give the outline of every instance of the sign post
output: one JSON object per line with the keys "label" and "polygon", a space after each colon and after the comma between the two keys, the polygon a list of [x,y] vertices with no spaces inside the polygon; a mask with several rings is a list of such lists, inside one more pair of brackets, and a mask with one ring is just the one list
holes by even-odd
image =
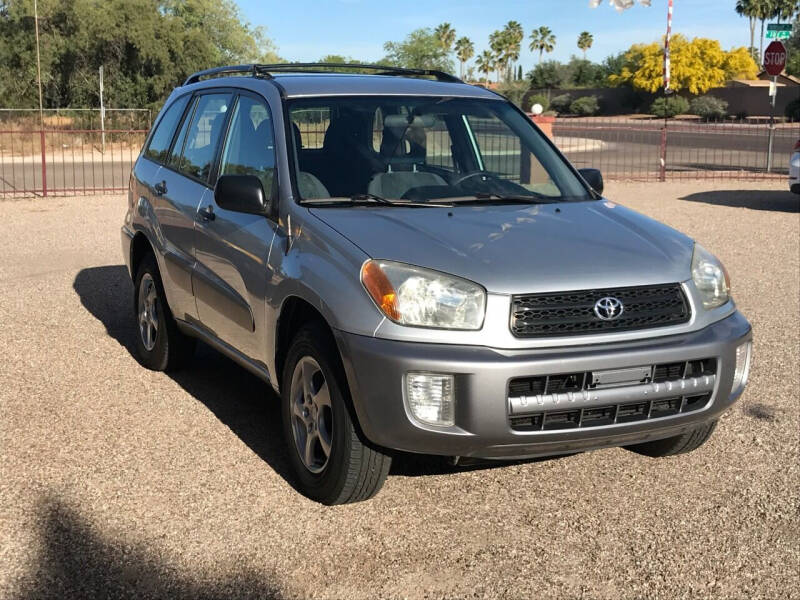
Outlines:
{"label": "sign post", "polygon": [[772,167],[772,156],[774,132],[774,110],[776,101],[777,89],[777,77],[785,68],[787,56],[786,49],[780,41],[773,41],[767,47],[764,53],[763,62],[764,67],[768,74],[772,76],[772,81],[770,87],[770,114],[767,161],[766,171],[769,173]]}

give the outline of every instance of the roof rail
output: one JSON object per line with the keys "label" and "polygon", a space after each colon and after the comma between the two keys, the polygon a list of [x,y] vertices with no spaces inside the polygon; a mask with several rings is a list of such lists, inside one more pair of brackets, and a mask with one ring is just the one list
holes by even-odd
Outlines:
{"label": "roof rail", "polygon": [[433,77],[439,81],[459,83],[463,83],[461,79],[443,71],[431,69],[411,69],[392,66],[366,63],[280,63],[265,65],[255,65],[259,72],[288,72],[297,71],[322,73],[342,71],[354,72],[367,70],[376,71],[375,75],[412,76],[424,76]]}
{"label": "roof rail", "polygon": [[271,73],[290,72],[298,72],[315,73],[375,71],[375,75],[432,77],[439,81],[455,83],[464,83],[461,79],[443,71],[430,69],[409,69],[385,65],[352,63],[278,63],[276,64],[253,64],[226,66],[209,69],[192,74],[185,81],[183,85],[195,84],[202,79],[231,74],[249,74],[254,77],[271,77]]}
{"label": "roof rail", "polygon": [[257,69],[258,65],[254,64],[244,64],[242,65],[236,65],[217,67],[197,72],[189,76],[183,83],[184,86],[199,82],[203,78],[210,78],[212,77],[238,73],[243,74],[248,74],[255,76],[258,74]]}

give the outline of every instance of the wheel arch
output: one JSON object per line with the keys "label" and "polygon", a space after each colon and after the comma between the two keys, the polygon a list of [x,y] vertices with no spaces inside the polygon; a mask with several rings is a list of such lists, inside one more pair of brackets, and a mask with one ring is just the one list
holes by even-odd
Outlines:
{"label": "wheel arch", "polygon": [[131,276],[134,280],[141,263],[148,254],[156,255],[154,248],[146,234],[139,230],[134,236],[131,242],[130,249],[130,258],[129,262],[131,272]]}
{"label": "wheel arch", "polygon": [[315,322],[320,324],[329,336],[334,345],[338,349],[333,329],[321,311],[305,298],[298,295],[286,296],[282,304],[276,326],[274,357],[275,373],[278,387],[282,385],[283,371],[290,344],[297,332],[304,326],[309,323]]}

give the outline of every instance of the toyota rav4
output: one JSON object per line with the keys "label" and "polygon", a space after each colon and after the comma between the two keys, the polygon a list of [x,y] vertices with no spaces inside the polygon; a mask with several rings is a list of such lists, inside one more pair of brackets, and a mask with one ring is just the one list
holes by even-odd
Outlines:
{"label": "toyota rav4", "polygon": [[720,415],[737,399],[746,384],[751,354],[751,327],[731,300],[728,274],[717,258],[687,236],[604,198],[600,171],[574,168],[523,112],[501,96],[439,72],[368,66],[295,65],[228,66],[194,74],[168,98],[134,166],[121,248],[133,280],[138,354],[143,365],[156,371],[177,368],[190,358],[198,338],[268,382],[280,396],[284,436],[299,491],[327,505],[368,499],[380,489],[398,452],[444,455],[455,459],[509,460],[619,446],[653,457],[692,451],[708,440]]}

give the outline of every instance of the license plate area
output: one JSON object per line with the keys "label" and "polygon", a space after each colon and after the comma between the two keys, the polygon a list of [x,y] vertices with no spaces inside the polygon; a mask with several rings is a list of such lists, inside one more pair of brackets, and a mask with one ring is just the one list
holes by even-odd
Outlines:
{"label": "license plate area", "polygon": [[597,389],[630,385],[634,385],[650,383],[652,381],[653,369],[652,365],[628,368],[604,370],[600,371],[592,371],[589,380],[589,389]]}

